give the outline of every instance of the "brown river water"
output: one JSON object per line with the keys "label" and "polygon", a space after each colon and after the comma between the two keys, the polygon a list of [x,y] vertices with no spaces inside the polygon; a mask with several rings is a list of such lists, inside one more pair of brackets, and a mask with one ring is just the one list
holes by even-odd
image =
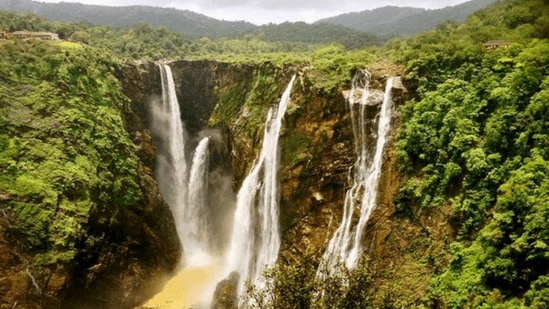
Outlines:
{"label": "brown river water", "polygon": [[218,268],[214,263],[209,265],[189,267],[182,269],[164,285],[163,289],[144,304],[142,308],[167,309],[208,308],[215,287]]}

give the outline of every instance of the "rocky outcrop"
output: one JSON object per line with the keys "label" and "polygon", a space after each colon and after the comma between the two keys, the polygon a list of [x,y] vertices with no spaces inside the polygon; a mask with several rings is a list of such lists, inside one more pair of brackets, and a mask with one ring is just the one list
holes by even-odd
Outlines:
{"label": "rocky outcrop", "polygon": [[97,235],[101,235],[100,241],[91,246],[84,244],[78,255],[73,277],[69,283],[60,308],[132,308],[150,297],[159,287],[155,280],[173,272],[179,263],[181,250],[173,218],[168,206],[162,197],[153,176],[155,153],[148,122],[148,103],[160,94],[157,72],[153,63],[136,63],[122,67],[118,73],[124,94],[130,99],[124,106],[122,113],[125,129],[138,147],[138,171],[139,185],[143,195],[133,208],[92,211],[88,220],[89,230],[87,239],[92,239]]}
{"label": "rocky outcrop", "polygon": [[191,136],[195,135],[201,130],[205,128],[217,102],[216,90],[217,82],[217,78],[216,74],[217,68],[220,64],[212,61],[177,61],[170,64],[173,74],[176,87],[177,96],[180,103],[180,109],[188,132]]}
{"label": "rocky outcrop", "polygon": [[227,279],[223,280],[217,284],[213,297],[211,309],[238,309],[238,296],[236,292],[239,280],[239,276],[237,272],[232,272]]}

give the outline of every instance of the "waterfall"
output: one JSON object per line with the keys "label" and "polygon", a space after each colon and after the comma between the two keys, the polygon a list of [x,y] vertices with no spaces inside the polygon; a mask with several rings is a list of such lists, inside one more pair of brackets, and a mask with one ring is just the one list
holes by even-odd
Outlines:
{"label": "waterfall", "polygon": [[[384,147],[390,131],[390,124],[392,108],[392,100],[391,93],[393,78],[388,79],[380,112],[377,120],[377,133],[368,131],[368,121],[376,121],[366,118],[366,109],[369,104],[370,92],[369,86],[370,78],[370,72],[364,71],[356,74],[353,80],[352,88],[347,97],[347,101],[350,110],[355,143],[356,160],[351,174],[353,186],[346,191],[342,220],[334,235],[331,239],[323,256],[317,273],[319,277],[327,276],[337,273],[341,265],[351,269],[356,268],[363,249],[362,244],[365,227],[372,212],[375,208],[379,181],[381,172]],[[367,142],[369,136],[374,136],[376,140],[373,151]],[[359,208],[358,222],[353,226],[356,219],[354,212]]]}
{"label": "waterfall", "polygon": [[210,258],[209,249],[211,228],[208,221],[209,215],[207,205],[208,175],[209,152],[208,154],[209,137],[205,137],[199,143],[194,154],[191,167],[189,180],[188,203],[184,210],[183,218],[186,225],[185,230],[186,235],[184,239],[186,263],[193,266],[200,265],[208,262]]}
{"label": "waterfall", "polygon": [[245,280],[261,287],[262,283],[262,274],[266,267],[271,266],[276,262],[280,245],[279,224],[279,211],[278,207],[279,199],[278,167],[279,163],[279,137],[282,125],[282,120],[290,99],[290,93],[295,79],[294,75],[282,96],[278,107],[273,107],[269,110],[265,126],[262,147],[259,155],[252,169],[243,182],[237,196],[237,203],[233,221],[233,228],[229,245],[226,255],[226,273],[234,271],[238,272],[240,276],[237,294],[242,294]]}
{"label": "waterfall", "polygon": [[[182,122],[179,105],[176,94],[171,68],[165,64],[160,64],[159,68],[161,76],[162,101],[152,106],[152,129],[155,136],[159,139],[157,152],[156,177],[162,195],[169,205],[175,220],[178,236],[183,248],[183,257],[188,267],[209,262],[209,231],[207,227],[208,217],[206,198],[208,167],[208,138],[202,139],[194,152],[192,162],[188,162],[186,155],[186,148],[189,141]],[[189,171],[188,163],[192,163]]]}
{"label": "waterfall", "polygon": [[186,134],[180,116],[180,110],[177,98],[173,79],[171,69],[168,65],[159,65],[161,77],[162,95],[162,100],[152,106],[152,130],[158,137],[160,146],[157,152],[156,177],[161,193],[168,204],[176,222],[177,231],[179,238],[182,243],[185,236],[183,216],[183,207],[185,206],[187,197],[187,162],[185,154],[185,146]]}

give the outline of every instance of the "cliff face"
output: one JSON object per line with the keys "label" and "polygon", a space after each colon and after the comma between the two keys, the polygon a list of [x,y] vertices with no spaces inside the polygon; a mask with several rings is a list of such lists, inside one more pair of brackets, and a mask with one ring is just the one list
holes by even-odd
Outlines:
{"label": "cliff face", "polygon": [[155,153],[148,121],[148,102],[161,94],[158,72],[153,63],[143,63],[123,66],[117,73],[123,92],[130,100],[125,103],[121,111],[124,128],[132,140],[138,147],[137,155],[139,159],[137,169],[139,184],[142,194],[135,207],[122,209],[112,213],[95,213],[89,219],[93,234],[109,235],[96,249],[80,252],[79,264],[62,304],[62,308],[132,308],[152,295],[161,283],[157,280],[172,273],[179,263],[181,250],[173,218],[168,206],[162,197],[154,178]]}
{"label": "cliff face", "polygon": [[[173,219],[165,202],[160,195],[153,177],[154,152],[146,128],[142,100],[135,98],[129,103],[114,75],[117,64],[86,48],[65,49],[49,42],[29,42],[15,44],[5,43],[2,51],[3,67],[14,72],[24,63],[25,69],[18,75],[7,76],[0,81],[1,112],[0,137],[0,308],[132,308],[149,296],[158,282],[151,280],[172,272],[179,262],[180,250]],[[144,68],[134,65],[131,80],[122,78],[126,92],[143,97],[154,92],[147,88],[150,84],[138,74]]]}
{"label": "cliff face", "polygon": [[[295,101],[300,107],[296,113],[288,116],[287,133],[282,139],[282,146],[291,148],[282,151],[289,153],[283,159],[281,209],[282,213],[283,239],[281,257],[283,262],[290,263],[301,260],[304,255],[311,254],[318,256],[322,254],[341,220],[346,190],[350,188],[349,172],[355,161],[355,143],[351,125],[349,107],[345,101],[342,90],[348,89],[350,85],[343,84],[330,95],[316,91],[314,83],[308,82],[309,86],[299,89],[295,96]],[[380,206],[371,218],[365,238],[366,243],[373,240],[372,227],[387,210],[382,209],[391,203],[395,186],[396,176],[392,171],[392,157],[385,154],[379,195],[378,199]],[[371,92],[382,92],[388,77],[401,75],[400,69],[386,64],[372,64]],[[404,103],[406,93],[401,85],[393,89],[393,99],[396,105]],[[379,106],[367,107],[367,114],[374,119],[379,111]],[[398,113],[394,113],[393,126],[395,131],[398,127]],[[386,149],[393,148],[390,140]],[[296,139],[300,140],[296,147]]]}
{"label": "cliff face", "polygon": [[[169,64],[173,72],[183,119],[189,132],[196,135],[202,130],[216,128],[222,132],[212,159],[213,166],[221,166],[226,173],[232,175],[233,191],[237,191],[243,179],[250,169],[260,147],[267,110],[271,105],[276,105],[287,83],[293,74],[298,74],[284,121],[284,127],[281,137],[281,226],[283,234],[281,257],[283,262],[288,263],[299,259],[306,253],[321,254],[339,222],[348,180],[348,173],[355,160],[353,134],[343,91],[351,86],[342,81],[340,88],[331,90],[319,89],[315,82],[315,73],[306,68],[279,67],[266,63],[254,66],[203,61],[176,61]],[[385,205],[391,205],[397,177],[392,171],[392,155],[386,155],[380,200]],[[387,77],[402,75],[401,69],[388,63],[372,64],[372,88],[383,92]],[[404,103],[406,95],[401,84],[393,91],[396,104]],[[392,212],[387,209],[376,211],[371,222],[380,221],[382,216]],[[393,120],[398,128],[398,115]],[[375,238],[368,234],[366,242]],[[373,118],[376,112],[374,107],[372,111]],[[350,71],[349,80],[353,77]],[[220,211],[231,211],[226,208]]]}
{"label": "cliff face", "polygon": [[[341,219],[346,188],[351,185],[348,181],[349,171],[355,162],[354,140],[348,108],[342,92],[348,88],[353,72],[349,72],[348,82],[342,81],[338,88],[327,91],[317,86],[314,71],[292,67],[280,68],[267,63],[256,66],[203,62],[176,61],[170,64],[176,80],[182,110],[195,110],[198,114],[183,112],[182,118],[188,123],[193,123],[189,117],[209,120],[197,123],[202,126],[189,129],[197,132],[207,127],[221,128],[223,139],[218,158],[222,161],[225,170],[232,175],[234,191],[238,190],[243,179],[250,169],[260,147],[266,113],[269,107],[278,103],[279,97],[293,73],[298,75],[291,96],[291,101],[284,119],[284,128],[280,138],[281,148],[281,223],[282,239],[280,262],[287,264],[300,263],[305,255],[311,254],[318,257],[323,253]],[[446,226],[444,213],[434,211],[412,219],[395,211],[393,200],[399,185],[399,176],[396,170],[393,140],[399,126],[399,115],[396,111],[392,120],[393,126],[392,136],[386,148],[377,206],[369,221],[364,239],[373,271],[371,292],[373,302],[378,306],[398,300],[410,303],[420,300],[426,290],[429,279],[441,265],[422,263],[417,258],[437,254],[443,256],[452,233]],[[382,93],[388,77],[403,75],[401,69],[388,63],[370,64],[372,74],[371,89]],[[409,95],[400,82],[393,89],[393,101],[397,107],[405,102]],[[204,84],[180,83],[195,75],[204,77]],[[220,300],[229,297],[230,289],[226,284],[220,287]],[[208,99],[201,112],[191,105],[201,102],[201,96]],[[403,289],[392,287],[395,283],[419,292],[405,294]],[[420,274],[421,282],[410,282],[409,278],[413,273]],[[181,93],[193,93],[194,99],[186,99]],[[378,109],[371,107],[370,115],[374,118]],[[219,208],[223,212],[231,209]],[[196,78],[193,83],[201,83]]]}
{"label": "cliff face", "polygon": [[[171,63],[183,119],[194,143],[203,135],[212,136],[210,170],[218,176],[210,178],[210,187],[224,188],[226,194],[210,197],[215,212],[230,214],[234,203],[234,194],[251,167],[260,147],[267,110],[277,103],[292,74],[297,74],[291,101],[284,119],[284,128],[281,137],[281,222],[282,238],[281,259],[282,263],[293,263],[308,253],[321,254],[340,220],[349,169],[354,162],[353,137],[348,113],[342,91],[350,86],[344,82],[336,89],[319,89],[315,83],[315,73],[306,68],[280,67],[267,63],[255,66],[204,61],[176,61]],[[24,247],[28,239],[14,227],[16,213],[6,207],[0,217],[0,258],[5,266],[0,269],[1,308],[12,308],[15,304],[29,308],[129,308],[137,305],[153,293],[158,282],[150,279],[163,277],[177,266],[181,252],[172,216],[154,181],[155,159],[155,137],[151,134],[150,105],[161,96],[160,76],[157,65],[148,61],[124,64],[114,73],[126,98],[118,111],[124,138],[137,147],[112,149],[112,155],[129,151],[137,189],[134,201],[123,207],[115,202],[93,206],[82,220],[83,229],[75,244],[75,256],[67,262],[56,262],[44,266],[31,263],[37,252]],[[390,205],[397,177],[391,171],[392,156],[388,155],[384,174],[381,197],[382,202]],[[382,90],[387,77],[401,74],[399,69],[379,65],[378,69],[373,68],[372,88]],[[220,216],[214,224],[218,235],[228,235],[227,220]],[[1,205],[15,205],[17,196],[0,192]],[[90,196],[116,196],[115,192],[91,188]],[[380,209],[371,220],[374,224],[387,219],[387,211]],[[221,248],[226,240],[219,236],[217,245]],[[365,241],[375,240],[381,244],[371,233]],[[400,93],[394,100],[401,103],[403,97]]]}

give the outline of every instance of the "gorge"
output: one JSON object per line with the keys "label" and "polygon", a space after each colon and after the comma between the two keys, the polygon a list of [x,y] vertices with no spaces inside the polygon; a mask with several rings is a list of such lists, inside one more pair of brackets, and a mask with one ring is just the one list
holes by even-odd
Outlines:
{"label": "gorge", "polygon": [[[142,26],[114,31],[108,27],[48,22],[37,17],[1,12],[0,24],[10,32],[30,24],[33,31],[62,31],[70,40],[53,41],[0,39],[0,292],[0,309],[159,308],[174,299],[157,299],[159,291],[173,288],[180,307],[249,308],[546,308],[549,302],[548,247],[549,145],[548,96],[549,54],[547,1],[538,0],[505,0],[477,13],[462,24],[448,23],[413,38],[392,40],[380,47],[352,50],[336,44],[319,46],[264,42],[258,37],[193,43],[165,30]],[[504,38],[509,44],[488,50],[483,43]]]}
{"label": "gorge", "polygon": [[[219,239],[213,242],[219,245],[213,250],[198,250],[203,253],[206,251],[210,253],[198,255],[198,260],[206,264],[213,259],[217,265],[212,272],[218,272],[220,268],[225,269],[217,276],[217,282],[230,277],[228,276],[231,271],[235,271],[237,278],[233,288],[237,298],[230,301],[232,303],[243,302],[244,281],[258,285],[256,288],[263,286],[261,277],[266,266],[271,265],[277,260],[279,242],[291,243],[295,241],[282,238],[278,234],[278,229],[288,232],[291,227],[279,223],[278,211],[285,212],[286,216],[299,219],[310,215],[311,203],[324,203],[328,201],[323,197],[331,195],[333,200],[329,202],[342,205],[343,195],[332,191],[334,186],[342,186],[343,183],[330,183],[326,187],[328,190],[314,190],[308,187],[305,192],[299,192],[304,189],[294,188],[293,191],[285,191],[287,184],[285,180],[289,176],[284,174],[284,170],[299,177],[299,173],[314,173],[303,168],[305,161],[299,161],[307,158],[307,160],[330,160],[329,156],[321,159],[312,154],[318,151],[317,148],[335,147],[331,143],[329,135],[333,137],[335,133],[345,139],[337,146],[338,151],[346,151],[342,149],[343,144],[355,149],[353,135],[363,131],[363,135],[355,136],[356,142],[364,144],[355,146],[362,161],[355,173],[361,180],[367,176],[364,161],[375,161],[374,175],[369,177],[371,182],[379,179],[380,169],[383,155],[383,145],[386,138],[390,114],[387,113],[392,108],[392,92],[401,101],[403,89],[399,78],[399,88],[394,88],[391,79],[374,79],[372,83],[378,86],[387,83],[385,94],[378,89],[373,89],[371,95],[369,89],[366,89],[370,83],[371,73],[367,72],[367,84],[363,84],[362,101],[356,103],[362,107],[356,113],[360,115],[353,118],[354,96],[360,96],[359,90],[352,89],[347,92],[347,100],[342,93],[335,96],[341,98],[338,103],[344,106],[334,107],[332,99],[321,97],[316,100],[321,102],[309,102],[306,87],[307,71],[297,71],[299,78],[294,75],[291,79],[279,102],[276,98],[276,91],[272,92],[273,97],[268,99],[274,107],[263,116],[267,120],[265,124],[250,118],[259,117],[246,111],[258,103],[252,100],[258,100],[257,94],[253,92],[266,86],[267,89],[280,89],[280,85],[267,84],[273,79],[265,74],[287,74],[290,72],[268,72],[273,69],[268,64],[265,67],[247,68],[241,66],[224,71],[226,64],[184,61],[159,66],[163,83],[171,87],[162,86],[162,105],[156,105],[145,100],[134,104],[150,104],[154,106],[163,106],[164,112],[157,112],[155,107],[152,110],[153,143],[155,139],[166,140],[166,134],[171,135],[174,127],[179,128],[181,125],[164,125],[154,129],[164,119],[171,119],[167,116],[179,115],[178,108],[169,107],[170,104],[177,103],[175,86],[172,81],[166,81],[166,76],[171,76],[170,65],[176,73],[173,79],[182,81],[179,88],[183,123],[189,123],[196,118],[228,121],[227,116],[234,117],[232,123],[223,124],[220,127],[230,127],[221,134],[233,138],[226,143],[218,139],[211,141],[220,152],[228,153],[227,147],[232,148],[241,143],[242,136],[235,136],[233,132],[243,129],[255,130],[255,136],[251,136],[253,141],[247,145],[243,144],[252,155],[257,156],[255,165],[245,165],[245,170],[240,172],[244,178],[241,185],[233,185],[234,192],[239,191],[236,197],[233,192],[232,197],[225,201],[214,201],[212,199],[199,201],[190,199],[181,199],[186,202],[173,201],[169,194],[178,190],[170,189],[164,195],[173,202],[168,202],[171,205],[175,204],[193,209],[194,218],[180,214],[186,210],[172,209],[177,225],[181,229],[195,229],[194,235],[210,233],[199,242],[197,238],[189,240],[183,233],[179,232],[183,248],[183,269],[196,267],[192,253],[200,242],[198,247],[207,246],[210,242],[208,239]],[[207,129],[204,122],[195,127],[190,124],[188,131],[193,131],[194,136],[186,132],[188,130],[183,128],[177,129],[179,138],[188,141],[177,147],[159,145],[157,141],[157,173],[161,189],[179,183],[179,192],[177,194],[193,196],[193,182],[196,182],[197,179],[191,177],[186,181],[178,181],[176,175],[165,177],[174,173],[194,175],[184,170],[195,169],[195,160],[181,159],[185,163],[183,169],[170,165],[177,160],[172,152],[184,155],[191,152],[183,150],[190,144],[190,141],[199,139],[204,129],[211,131],[220,129],[211,125]],[[234,114],[217,114],[229,107],[223,105],[233,102],[216,102],[213,109],[207,111],[212,113],[210,116],[189,113],[185,111],[196,110],[202,103],[201,98],[193,97],[195,106],[190,99],[187,101],[181,93],[191,93],[197,89],[186,88],[183,83],[200,83],[200,81],[188,81],[197,74],[197,70],[203,71],[197,75],[204,76],[205,73],[211,75],[205,79],[206,83],[219,83],[208,90],[205,86],[196,87],[211,92],[215,89],[220,92],[215,94],[223,99],[223,91],[229,93],[234,90],[230,88],[242,87],[243,81],[252,87],[238,89],[240,95],[250,96],[243,97],[241,102],[235,102],[238,112],[234,106],[232,111]],[[310,103],[325,104],[336,110],[339,115],[322,115],[321,117],[331,118],[327,125],[323,119],[318,119],[318,123],[304,122],[306,126],[317,125],[323,129],[319,132],[314,128],[306,128],[307,134],[299,133],[299,142],[304,144],[292,145],[291,152],[283,148],[287,144],[284,142],[296,138],[290,135],[289,130],[295,130],[299,120],[289,120],[298,113],[307,109],[307,116],[322,114],[326,112],[307,108]],[[216,203],[223,203],[225,205],[223,211],[215,216],[224,218],[221,220],[227,222],[232,218],[233,221],[229,226],[232,231],[226,230],[224,233],[217,233],[209,218],[201,215],[204,213],[211,213],[216,210],[210,208]],[[206,182],[215,180],[219,175],[240,169],[239,166],[224,166],[225,172],[216,172],[208,177],[208,172],[202,174]],[[231,196],[230,192],[218,193],[219,186],[205,184],[203,188],[209,188],[206,196]],[[344,164],[353,164],[348,159],[338,167],[337,176],[339,179],[347,179],[347,171],[350,166],[344,166]],[[381,141],[377,147],[380,150],[373,152],[371,155],[366,154],[366,148],[376,144],[375,136],[373,141],[371,135],[381,135]],[[202,139],[195,150],[195,159],[197,154],[202,153],[203,146],[208,145],[208,137]],[[313,250],[319,252],[324,249],[325,243],[317,242],[305,250]],[[227,77],[241,76],[243,68],[251,80],[240,80],[224,79]],[[213,154],[210,164],[201,163],[206,166],[218,166],[215,158],[228,161],[220,155]],[[290,192],[295,197],[299,196],[303,203],[289,202],[291,198],[283,193]],[[328,230],[316,230],[316,237],[331,237]],[[342,133],[336,131],[335,124],[340,121],[342,127],[347,122],[348,128],[341,127]],[[276,163],[281,153],[283,159],[280,173]],[[323,178],[335,172],[325,169],[319,176]],[[277,148],[278,131],[282,129],[281,146]],[[370,213],[376,200],[375,195],[370,197]],[[239,123],[242,121],[252,121],[257,128],[251,127],[249,124],[243,125]],[[295,92],[290,100],[290,92],[294,83],[297,83]],[[262,116],[269,104],[257,110]],[[370,132],[370,130],[376,130],[376,123],[380,122],[379,133]],[[230,238],[220,241],[220,235],[230,235]],[[358,70],[355,80],[365,76]],[[266,128],[262,139],[259,133],[262,127]],[[162,185],[163,177],[172,183]],[[364,186],[364,183],[356,179],[357,186]],[[280,193],[277,188],[277,182],[281,181]],[[367,218],[361,220],[361,225],[365,226]],[[286,200],[285,204],[278,205],[279,200]],[[245,178],[242,172],[251,171]],[[292,114],[286,114],[286,105]],[[264,83],[259,79],[266,78],[267,83]],[[344,156],[352,158],[352,152]],[[300,235],[298,239],[303,240],[307,238]],[[241,160],[232,161],[241,165]],[[290,161],[292,166],[283,165]],[[345,102],[351,102],[346,109]],[[146,135],[147,128],[141,128]],[[361,233],[360,226],[355,233]],[[324,222],[320,225],[327,226],[328,222]],[[251,149],[250,144],[258,145]],[[350,109],[351,115],[344,111]],[[377,115],[383,114],[377,121]],[[331,163],[327,167],[336,167]],[[284,120],[285,127],[282,126],[282,120]],[[247,71],[254,68],[255,72]],[[366,128],[367,121],[371,124]],[[305,145],[307,148],[297,148]],[[379,110],[380,105],[385,108]],[[194,228],[200,226],[202,230]],[[177,218],[186,218],[184,221]],[[376,152],[375,158],[371,157]],[[309,168],[315,168],[309,164]],[[261,144],[264,146],[259,150]],[[299,227],[296,230],[299,234]]]}

